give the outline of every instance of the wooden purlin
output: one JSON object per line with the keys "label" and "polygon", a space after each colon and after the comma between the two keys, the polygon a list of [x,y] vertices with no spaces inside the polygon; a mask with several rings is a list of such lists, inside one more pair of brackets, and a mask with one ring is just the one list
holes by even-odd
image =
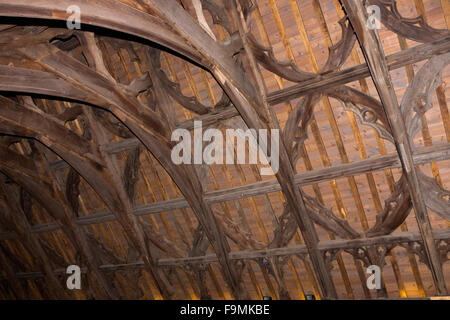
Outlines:
{"label": "wooden purlin", "polygon": [[[364,248],[374,246],[381,244],[391,244],[398,245],[406,243],[418,242],[422,241],[420,232],[399,232],[392,235],[361,239],[345,240],[332,240],[322,241],[319,246],[320,251],[325,251],[335,249],[347,249]],[[293,256],[307,253],[307,249],[305,245],[295,245],[293,246],[263,250],[248,250],[232,252],[230,255],[230,260],[254,259],[259,257],[276,256]],[[162,267],[177,266],[185,264],[210,264],[218,262],[216,254],[209,254],[201,257],[182,258],[176,259],[160,259],[157,264]],[[118,265],[105,265],[100,267],[100,270],[107,271],[112,271],[134,269],[140,269],[144,268],[144,263],[140,261],[131,263]],[[450,240],[450,231],[443,229],[433,231],[435,239],[446,240]],[[42,273],[38,272],[19,272],[15,275],[21,279],[26,279],[31,278],[42,277]],[[66,272],[60,268],[59,270],[54,270],[56,274]],[[0,276],[0,281],[5,279]]]}
{"label": "wooden purlin", "polygon": [[[345,175],[353,175],[391,168],[401,168],[400,160],[396,154],[391,154],[371,159],[362,160],[355,163],[333,166],[329,168],[320,169],[309,172],[297,174],[296,179],[297,184],[303,186],[325,181]],[[224,190],[208,192],[206,196],[209,203],[214,203],[238,199],[261,194],[280,191],[278,183],[274,180],[268,180],[259,182]],[[433,160],[438,161],[450,159],[450,144],[445,144],[435,146],[418,148],[413,156],[415,164],[426,164]],[[157,213],[171,210],[175,210],[188,207],[187,203],[182,197],[170,200],[152,203],[135,207],[134,214],[139,216]],[[92,213],[88,216],[84,217],[79,217],[77,222],[81,225],[87,225],[111,221],[115,220],[113,214],[106,212]],[[38,233],[55,231],[59,228],[55,223],[50,222],[37,225],[32,227],[32,232]],[[0,239],[11,239],[11,234],[6,232],[0,232]]]}

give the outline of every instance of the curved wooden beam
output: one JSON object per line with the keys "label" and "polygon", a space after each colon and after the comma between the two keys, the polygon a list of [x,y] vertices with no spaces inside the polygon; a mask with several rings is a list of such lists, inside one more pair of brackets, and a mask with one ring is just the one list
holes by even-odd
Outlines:
{"label": "curved wooden beam", "polygon": [[[50,185],[42,183],[42,178],[37,172],[34,161],[14,152],[5,146],[0,146],[0,152],[3,156],[0,159],[0,171],[23,188],[38,202],[43,206],[52,217],[56,220],[70,240],[86,260],[87,264],[95,279],[104,291],[99,298],[104,299],[107,297],[117,300],[117,296],[111,287],[109,282],[99,270],[100,262],[96,258],[96,254],[92,251],[85,234],[78,224],[74,223],[74,216],[61,194],[57,195]],[[34,172],[29,172],[30,167],[34,167]],[[25,163],[25,167],[20,166]]]}
{"label": "curved wooden beam", "polygon": [[[43,66],[56,72],[61,74],[61,78],[55,75],[46,72],[10,67],[0,66],[0,70],[6,70],[3,74],[4,78],[0,83],[0,90],[9,90],[41,94],[45,94],[51,90],[52,95],[81,101],[100,106],[108,107],[144,144],[149,150],[159,161],[173,179],[184,195],[195,212],[208,212],[207,204],[199,207],[200,200],[194,191],[199,187],[194,187],[189,183],[194,179],[186,177],[186,172],[171,162],[171,149],[167,141],[162,141],[161,136],[156,138],[149,126],[143,124],[139,126],[140,121],[135,121],[140,117],[133,114],[133,110],[139,110],[136,106],[126,109],[120,104],[120,111],[107,102],[118,99],[101,97],[106,94],[110,97],[112,90],[119,90],[118,89],[94,72],[90,68],[67,56],[65,60],[73,63],[73,69],[68,70],[69,77],[65,74],[63,69],[59,69],[58,60],[47,57]],[[91,79],[87,81],[88,88],[96,87],[97,93],[95,94],[84,86],[87,84],[82,82],[82,77],[88,74],[92,74],[95,78],[100,79],[94,81]],[[19,85],[15,85],[8,81],[15,74],[20,79],[25,79]],[[199,220],[205,224],[205,229],[209,230],[212,222],[206,222],[201,214]],[[158,126],[161,126],[161,131],[167,131],[168,127],[158,120]],[[8,129],[10,134],[17,134],[20,132],[15,131],[11,131],[11,128],[5,127],[5,133]],[[52,90],[50,86],[57,85],[64,90]],[[97,86],[102,82],[109,86],[104,88]],[[85,141],[78,144],[81,145],[86,145]],[[213,235],[209,234],[210,239],[214,239]],[[119,102],[114,104],[119,107]],[[140,109],[139,113],[144,110]],[[122,95],[121,99],[125,99]],[[20,135],[24,135],[23,131]],[[75,72],[76,69],[79,73]]]}
{"label": "curved wooden beam", "polygon": [[399,34],[404,37],[419,42],[429,42],[435,40],[437,40],[450,35],[450,30],[438,29],[433,28],[425,22],[422,16],[420,16],[413,18],[406,18],[402,17],[397,7],[397,0],[368,0],[368,4],[376,5],[380,8],[381,16],[381,22],[389,29],[394,32]]}
{"label": "curved wooden beam", "polygon": [[87,181],[118,219],[133,246],[139,251],[148,269],[159,289],[165,298],[171,298],[171,287],[153,264],[150,252],[147,250],[141,229],[136,218],[132,213],[132,207],[124,189],[120,178],[111,170],[107,170],[110,166],[101,151],[95,147],[90,141],[71,132],[56,118],[42,112],[38,109],[34,109],[24,106],[4,97],[0,97],[1,108],[0,109],[0,131],[3,133],[36,139],[61,157]]}
{"label": "curved wooden beam", "polygon": [[0,243],[0,264],[6,274],[9,283],[13,292],[17,299],[25,300],[29,297],[26,291],[16,275],[16,271],[12,264],[8,255],[2,247]]}
{"label": "curved wooden beam", "polygon": [[366,232],[366,237],[372,237],[390,234],[396,230],[404,221],[407,217],[412,208],[411,198],[407,186],[407,182],[405,176],[403,175],[396,184],[394,191],[391,195],[385,202],[385,207],[376,217],[376,224]]}
{"label": "curved wooden beam", "polygon": [[211,111],[218,106],[211,107],[203,104],[195,97],[193,96],[188,97],[183,95],[179,83],[171,81],[166,74],[161,68],[160,57],[160,50],[155,49],[147,54],[148,58],[153,66],[152,77],[157,76],[161,85],[165,91],[183,107],[198,114],[207,114],[211,112]]}
{"label": "curved wooden beam", "polygon": [[[171,147],[168,139],[170,126],[164,124],[160,116],[148,108],[140,104],[135,98],[125,94],[117,85],[85,65],[58,50],[41,47],[24,53],[28,57],[39,63],[46,69],[60,76],[62,81],[73,85],[64,84],[69,91],[75,93],[77,98],[81,98],[92,104],[106,108],[125,124],[143,143],[147,148],[163,166],[178,186],[207,232],[209,237],[214,245],[218,245],[217,251],[228,250],[225,238],[219,237],[220,231],[215,222],[209,207],[200,197],[202,193],[195,192],[201,189],[199,181],[194,176],[190,169],[177,166],[171,161]],[[46,84],[42,82],[38,86],[26,81],[26,88],[20,88],[39,93],[42,89],[36,88],[41,86],[45,88]],[[115,197],[105,194],[106,200],[111,202]],[[42,72],[32,72],[34,78],[38,81],[37,76]],[[236,288],[241,287],[240,281],[235,280]],[[101,193],[108,190],[97,185]],[[232,268],[231,264],[224,262],[225,269],[227,265]],[[226,253],[219,255],[226,260]],[[26,70],[18,70],[26,74],[30,72]],[[58,95],[70,95],[63,92]],[[10,134],[18,134],[13,132]],[[217,243],[215,239],[219,239]]]}
{"label": "curved wooden beam", "polygon": [[445,189],[439,185],[435,179],[430,177],[426,175],[420,170],[418,170],[418,173],[425,200],[425,204],[432,210],[446,220],[450,221],[450,191]]}
{"label": "curved wooden beam", "polygon": [[26,18],[35,18],[42,19],[66,21],[70,16],[66,9],[75,4],[81,9],[81,23],[113,30],[145,39],[156,43],[172,50],[203,66],[203,60],[201,56],[179,36],[167,27],[165,23],[156,17],[131,7],[119,1],[111,0],[98,1],[80,0],[75,3],[70,0],[38,0],[34,1],[20,0],[0,0],[0,16]]}
{"label": "curved wooden beam", "polygon": [[170,137],[170,132],[167,127],[163,122],[160,115],[149,108],[141,104],[136,97],[126,93],[119,84],[112,79],[89,67],[53,46],[47,45],[42,45],[31,48],[27,48],[20,51],[25,57],[39,64],[45,69],[73,84],[78,88],[82,89],[89,98],[84,101],[105,108],[113,113],[124,123],[131,122],[137,123],[141,126],[151,131],[154,135],[166,140]]}
{"label": "curved wooden beam", "polygon": [[259,63],[266,69],[274,73],[283,78],[293,82],[300,82],[314,78],[316,75],[315,73],[309,72],[304,71],[298,68],[296,64],[292,62],[282,62],[277,59],[271,47],[265,47],[257,42],[256,38],[253,35],[249,34],[248,37],[251,48],[255,56]]}
{"label": "curved wooden beam", "polygon": [[[413,140],[420,130],[424,116],[433,106],[433,100],[432,102],[433,92],[442,84],[442,74],[446,68],[450,63],[450,53],[447,53],[433,57],[421,67],[408,87],[405,93],[400,107],[406,124],[408,136]],[[425,175],[418,167],[416,170],[419,176],[419,181],[423,191],[425,204],[435,212],[445,219],[450,220],[450,193],[438,185],[436,180]]]}
{"label": "curved wooden beam", "polygon": [[433,57],[422,66],[409,85],[404,95],[400,106],[405,122],[407,129],[407,133],[412,140],[419,133],[422,123],[422,119],[426,112],[430,110],[433,106],[432,96],[435,90],[442,82],[442,73],[450,63],[450,52]]}
{"label": "curved wooden beam", "polygon": [[48,264],[49,258],[37,236],[31,233],[31,226],[26,217],[26,216],[19,203],[17,188],[14,189],[13,186],[7,186],[4,181],[0,181],[0,222],[5,226],[15,232],[32,258],[34,262],[45,275],[48,281],[49,291],[50,294],[53,299],[70,299],[71,295],[64,288],[60,280],[55,275],[49,263]]}

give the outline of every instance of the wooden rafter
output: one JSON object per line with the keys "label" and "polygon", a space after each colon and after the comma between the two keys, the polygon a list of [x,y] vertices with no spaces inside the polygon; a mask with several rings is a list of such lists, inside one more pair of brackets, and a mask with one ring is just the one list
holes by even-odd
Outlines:
{"label": "wooden rafter", "polygon": [[432,232],[427,209],[421,190],[418,176],[413,159],[412,143],[405,124],[405,120],[400,108],[393,86],[379,37],[375,31],[366,28],[365,23],[367,20],[366,10],[361,2],[353,0],[342,0],[342,2],[358,38],[362,50],[365,56],[373,79],[391,127],[396,146],[402,165],[403,172],[407,179],[410,193],[417,220],[423,239],[426,253],[436,289],[440,295],[446,295],[447,291],[443,273]]}

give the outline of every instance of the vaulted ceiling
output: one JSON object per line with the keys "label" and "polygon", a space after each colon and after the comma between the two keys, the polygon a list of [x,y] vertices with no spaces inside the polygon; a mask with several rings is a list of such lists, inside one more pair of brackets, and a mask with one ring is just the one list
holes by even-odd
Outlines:
{"label": "vaulted ceiling", "polygon": [[[215,0],[79,0],[0,0],[0,266],[0,299],[262,299],[263,295],[279,299],[304,299],[307,294],[326,299],[398,298],[449,295],[450,269],[448,261],[450,232],[450,119],[448,95],[450,75],[450,3],[446,0]],[[172,131],[181,128],[193,131],[195,121],[202,121],[203,129],[280,130],[279,170],[272,175],[260,175],[264,164],[176,164],[171,160]],[[70,264],[82,267],[82,289],[68,290],[66,269]],[[366,284],[368,266],[379,265],[383,278],[380,289],[370,290]],[[380,8],[380,28],[371,28],[370,5]],[[80,9],[81,29],[67,28],[73,17],[73,4]]]}

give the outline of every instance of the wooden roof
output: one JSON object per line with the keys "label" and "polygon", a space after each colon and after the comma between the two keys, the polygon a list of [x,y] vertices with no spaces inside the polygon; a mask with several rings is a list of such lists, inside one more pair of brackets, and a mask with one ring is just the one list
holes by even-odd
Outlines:
{"label": "wooden roof", "polygon": [[[0,299],[262,299],[263,295],[279,299],[304,299],[308,293],[324,299],[402,298],[447,295],[450,287],[449,247],[450,187],[450,120],[448,95],[450,79],[450,3],[446,0],[327,0],[77,0],[81,13],[81,30],[65,28],[70,0],[0,0],[0,92]],[[194,129],[194,121],[202,121],[203,128],[234,129],[281,129],[280,169],[276,175],[261,176],[259,164],[175,165],[170,159],[172,131],[178,128]],[[83,271],[81,291],[66,289],[66,267],[79,264]],[[382,289],[368,290],[366,269],[373,264],[382,268]],[[379,6],[382,24],[379,30],[367,28],[367,5]]]}

